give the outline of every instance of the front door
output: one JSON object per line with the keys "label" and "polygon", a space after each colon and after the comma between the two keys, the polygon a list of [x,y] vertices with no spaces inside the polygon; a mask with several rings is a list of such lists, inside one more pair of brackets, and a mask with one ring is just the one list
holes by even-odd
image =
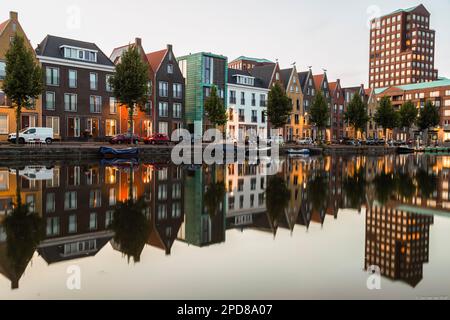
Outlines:
{"label": "front door", "polygon": [[69,117],[67,123],[67,133],[69,138],[76,138],[80,137],[80,119],[76,117]]}
{"label": "front door", "polygon": [[21,129],[24,129],[32,127],[36,127],[36,116],[34,115],[22,115],[21,120]]}
{"label": "front door", "polygon": [[90,118],[88,119],[87,120],[87,127],[86,127],[89,132],[90,136],[93,138],[98,138],[99,136],[99,122],[98,118]]}

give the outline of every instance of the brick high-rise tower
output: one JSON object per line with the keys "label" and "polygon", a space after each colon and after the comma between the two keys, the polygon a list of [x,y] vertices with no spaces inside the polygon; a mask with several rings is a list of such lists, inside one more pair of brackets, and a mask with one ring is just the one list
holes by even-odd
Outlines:
{"label": "brick high-rise tower", "polygon": [[370,73],[369,83],[371,88],[381,88],[391,86],[409,84],[436,80],[438,77],[438,72],[434,67],[435,45],[435,31],[430,29],[430,13],[422,4],[408,9],[401,9],[371,21],[370,40]]}

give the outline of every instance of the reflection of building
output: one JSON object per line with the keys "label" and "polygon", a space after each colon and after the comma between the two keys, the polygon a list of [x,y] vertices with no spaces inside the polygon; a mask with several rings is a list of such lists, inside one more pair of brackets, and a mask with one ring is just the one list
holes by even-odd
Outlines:
{"label": "reflection of building", "polygon": [[433,223],[433,216],[418,215],[390,207],[374,205],[366,214],[366,234],[365,269],[367,269],[371,266],[378,266],[381,270],[381,274],[393,280],[397,280],[404,281],[414,288],[423,279],[423,264],[428,262],[429,256],[429,235],[430,227]]}
{"label": "reflection of building", "polygon": [[215,166],[205,166],[193,169],[187,170],[185,177],[185,181],[184,185],[185,191],[184,195],[185,199],[185,213],[184,222],[178,234],[178,240],[182,241],[195,246],[202,247],[224,242],[225,240],[225,194],[223,194],[222,201],[218,201],[217,206],[217,212],[213,213],[209,212],[205,202],[205,195],[212,184],[219,183],[224,183],[224,175],[222,166],[217,165]]}

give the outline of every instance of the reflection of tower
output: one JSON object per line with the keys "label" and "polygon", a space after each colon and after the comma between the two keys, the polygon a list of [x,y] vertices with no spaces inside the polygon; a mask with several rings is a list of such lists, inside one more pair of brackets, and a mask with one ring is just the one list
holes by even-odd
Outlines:
{"label": "reflection of tower", "polygon": [[183,241],[189,244],[200,247],[221,243],[225,241],[225,193],[223,199],[217,203],[217,210],[216,214],[208,212],[204,199],[207,191],[211,184],[224,182],[224,166],[216,165],[214,166],[205,166],[197,168],[192,168],[187,171],[184,185],[185,209],[185,214],[184,221],[177,236],[178,240]]}
{"label": "reflection of tower", "polygon": [[374,205],[366,214],[366,232],[365,265],[366,270],[371,266],[375,265],[381,269],[381,274],[393,280],[404,281],[414,288],[423,279],[423,264],[428,262],[429,258],[429,235],[430,227],[433,223],[433,216],[419,215],[399,210],[390,207]]}

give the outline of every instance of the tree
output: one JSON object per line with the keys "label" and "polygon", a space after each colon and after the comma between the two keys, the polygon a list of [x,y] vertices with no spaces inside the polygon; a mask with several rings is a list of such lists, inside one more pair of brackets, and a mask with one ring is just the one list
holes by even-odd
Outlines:
{"label": "tree", "polygon": [[277,175],[278,176],[269,177],[265,194],[266,196],[266,203],[267,211],[270,221],[275,233],[278,226],[278,220],[280,216],[284,214],[287,207],[288,207],[290,196],[290,192],[288,188],[284,179]]}
{"label": "tree", "polygon": [[401,127],[408,131],[408,135],[410,132],[410,130],[414,123],[416,122],[418,114],[418,110],[411,101],[406,101],[401,107],[399,112],[400,124]]}
{"label": "tree", "polygon": [[129,130],[130,135],[134,132],[133,123],[133,115],[136,106],[143,110],[148,99],[148,66],[143,62],[140,54],[138,48],[134,46],[130,46],[122,55],[120,61],[116,66],[116,74],[111,78],[110,83],[113,89],[113,93],[118,103],[125,106],[128,110],[129,122],[130,123]]}
{"label": "tree", "polygon": [[359,129],[362,133],[366,127],[367,123],[369,119],[367,112],[367,104],[364,102],[359,94],[355,94],[348,106],[346,111],[344,115],[345,120],[349,123],[349,125],[353,127],[357,136]]}
{"label": "tree", "polygon": [[225,126],[228,120],[228,116],[224,104],[222,100],[218,95],[216,85],[211,88],[210,96],[206,99],[205,104],[205,111],[207,114],[208,118],[213,125],[217,127],[218,126]]}
{"label": "tree", "polygon": [[3,90],[12,102],[12,107],[16,108],[16,144],[19,144],[19,132],[21,125],[21,118],[22,108],[33,108],[34,100],[39,97],[43,89],[43,73],[41,68],[35,59],[33,51],[26,48],[24,38],[18,35],[13,38],[12,44],[6,54],[6,75],[3,84]]}
{"label": "tree", "polygon": [[205,206],[210,216],[212,217],[216,216],[221,205],[223,205],[224,198],[226,194],[226,190],[225,186],[223,182],[216,182],[218,183],[213,183],[209,184],[206,191],[204,195],[204,198]]}
{"label": "tree", "polygon": [[387,141],[387,131],[388,129],[392,130],[399,125],[399,115],[394,109],[391,102],[389,97],[385,96],[380,99],[378,108],[375,115],[374,119],[377,124],[383,128],[384,132],[384,136]]}
{"label": "tree", "polygon": [[438,126],[440,122],[440,118],[438,109],[433,105],[431,101],[427,101],[424,107],[421,111],[418,118],[417,123],[418,126],[421,131],[422,132],[426,132],[426,136],[428,139],[428,131],[430,128]]}
{"label": "tree", "polygon": [[329,110],[328,105],[322,92],[323,91],[318,91],[315,96],[311,106],[310,113],[310,121],[316,126],[319,131],[319,138],[322,142],[322,132],[326,127],[328,123],[330,114]]}
{"label": "tree", "polygon": [[275,129],[283,128],[287,123],[290,116],[292,112],[292,100],[288,97],[279,83],[275,83],[275,84],[269,92],[267,110],[267,114],[270,122]]}

